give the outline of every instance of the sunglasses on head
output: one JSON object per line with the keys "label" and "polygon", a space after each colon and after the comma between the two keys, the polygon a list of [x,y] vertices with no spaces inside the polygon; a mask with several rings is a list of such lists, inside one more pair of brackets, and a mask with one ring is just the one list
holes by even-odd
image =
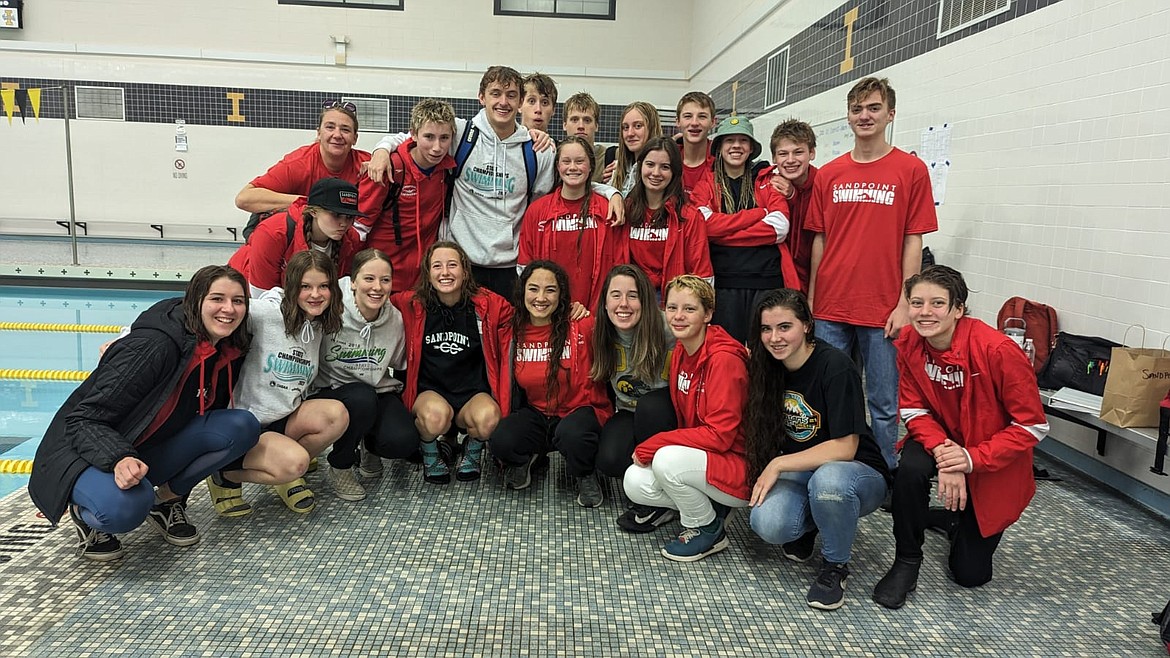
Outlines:
{"label": "sunglasses on head", "polygon": [[356,105],[353,103],[348,101],[332,100],[323,101],[321,108],[324,109],[329,109],[340,108],[356,114]]}

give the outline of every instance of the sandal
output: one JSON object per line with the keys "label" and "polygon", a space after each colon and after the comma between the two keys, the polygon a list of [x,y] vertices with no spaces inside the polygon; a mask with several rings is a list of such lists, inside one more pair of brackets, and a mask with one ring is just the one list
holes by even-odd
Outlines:
{"label": "sandal", "polygon": [[246,516],[252,512],[252,506],[242,498],[242,487],[237,484],[233,487],[223,480],[221,474],[217,472],[209,476],[206,481],[214,508],[220,516],[231,518]]}
{"label": "sandal", "polygon": [[291,482],[279,485],[274,485],[274,489],[289,509],[294,512],[304,514],[311,512],[315,507],[315,499],[313,494],[302,477]]}

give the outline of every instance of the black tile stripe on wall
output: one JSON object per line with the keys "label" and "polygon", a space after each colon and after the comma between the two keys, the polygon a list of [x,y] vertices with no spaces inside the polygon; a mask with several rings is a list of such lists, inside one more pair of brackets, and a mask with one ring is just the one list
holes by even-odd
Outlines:
{"label": "black tile stripe on wall", "polygon": [[[21,89],[69,86],[70,119],[76,119],[76,97],[74,86],[118,87],[124,90],[126,122],[172,123],[180,118],[191,125],[232,126],[314,130],[323,102],[349,97],[384,99],[389,100],[389,124],[392,131],[408,131],[411,108],[423,97],[382,95],[337,91],[283,90],[96,81],[65,80],[34,78],[2,78],[0,82],[18,84]],[[617,139],[622,105],[601,105],[597,141],[613,143]],[[45,89],[41,96],[40,118],[63,118],[61,91]],[[481,109],[477,98],[441,98],[453,105],[457,117],[470,119]],[[563,103],[559,103],[551,133],[558,141],[564,137],[561,127],[564,117]],[[228,93],[244,95],[238,106],[244,121],[232,121],[233,103]]]}
{"label": "black tile stripe on wall", "polygon": [[[719,114],[727,114],[732,108],[732,84],[738,82],[735,100],[736,112],[750,117],[774,111],[847,83],[878,73],[892,66],[1056,3],[1061,0],[1013,0],[1008,11],[976,23],[941,39],[936,38],[941,0],[850,0],[787,41],[779,44],[712,91]],[[786,101],[771,108],[765,106],[765,78],[768,57],[786,47],[790,47]],[[852,45],[853,69],[843,73],[839,70],[845,57],[846,31],[845,15],[855,7],[859,11],[853,24]],[[890,80],[896,90],[899,81]],[[846,99],[841,97],[842,114]]]}

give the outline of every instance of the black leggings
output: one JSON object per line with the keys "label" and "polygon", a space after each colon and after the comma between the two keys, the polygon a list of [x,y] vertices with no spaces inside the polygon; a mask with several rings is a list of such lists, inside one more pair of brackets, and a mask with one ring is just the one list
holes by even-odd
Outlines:
{"label": "black leggings", "polygon": [[378,456],[390,459],[407,458],[417,449],[419,439],[412,414],[407,410],[399,395],[394,393],[377,394],[373,387],[363,383],[349,383],[333,389],[322,389],[308,399],[333,399],[341,401],[349,412],[350,422],[346,432],[335,443],[327,458],[330,465],[339,469],[351,468],[358,460],[358,442],[366,436],[366,448]]}
{"label": "black leggings", "polygon": [[[919,442],[909,438],[904,445],[893,485],[892,500],[896,556],[914,561],[921,560],[931,488],[931,477],[937,472],[935,460]],[[965,510],[958,512],[958,523],[951,541],[949,566],[956,583],[964,587],[976,587],[991,581],[993,573],[992,562],[993,555],[1002,537],[1002,532],[986,537],[982,536],[975,516],[973,503],[969,491]]]}
{"label": "black leggings", "polygon": [[609,477],[622,478],[626,470],[632,463],[632,455],[636,446],[659,432],[677,429],[677,420],[667,387],[648,392],[640,397],[635,411],[618,411],[604,426],[601,430],[596,462],[598,472]]}
{"label": "black leggings", "polygon": [[502,418],[490,438],[489,443],[492,454],[506,465],[513,466],[524,464],[534,455],[547,453],[555,449],[565,457],[567,474],[578,477],[594,473],[601,426],[592,407],[578,407],[562,418],[547,416],[535,409],[526,405]]}

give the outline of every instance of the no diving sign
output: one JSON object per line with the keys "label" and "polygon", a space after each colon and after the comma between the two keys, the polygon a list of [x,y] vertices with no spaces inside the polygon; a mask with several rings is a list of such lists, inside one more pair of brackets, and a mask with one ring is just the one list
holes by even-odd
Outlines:
{"label": "no diving sign", "polygon": [[187,179],[187,172],[185,171],[186,165],[185,161],[182,159],[176,158],[173,163],[174,170],[173,173],[173,178],[178,179]]}

